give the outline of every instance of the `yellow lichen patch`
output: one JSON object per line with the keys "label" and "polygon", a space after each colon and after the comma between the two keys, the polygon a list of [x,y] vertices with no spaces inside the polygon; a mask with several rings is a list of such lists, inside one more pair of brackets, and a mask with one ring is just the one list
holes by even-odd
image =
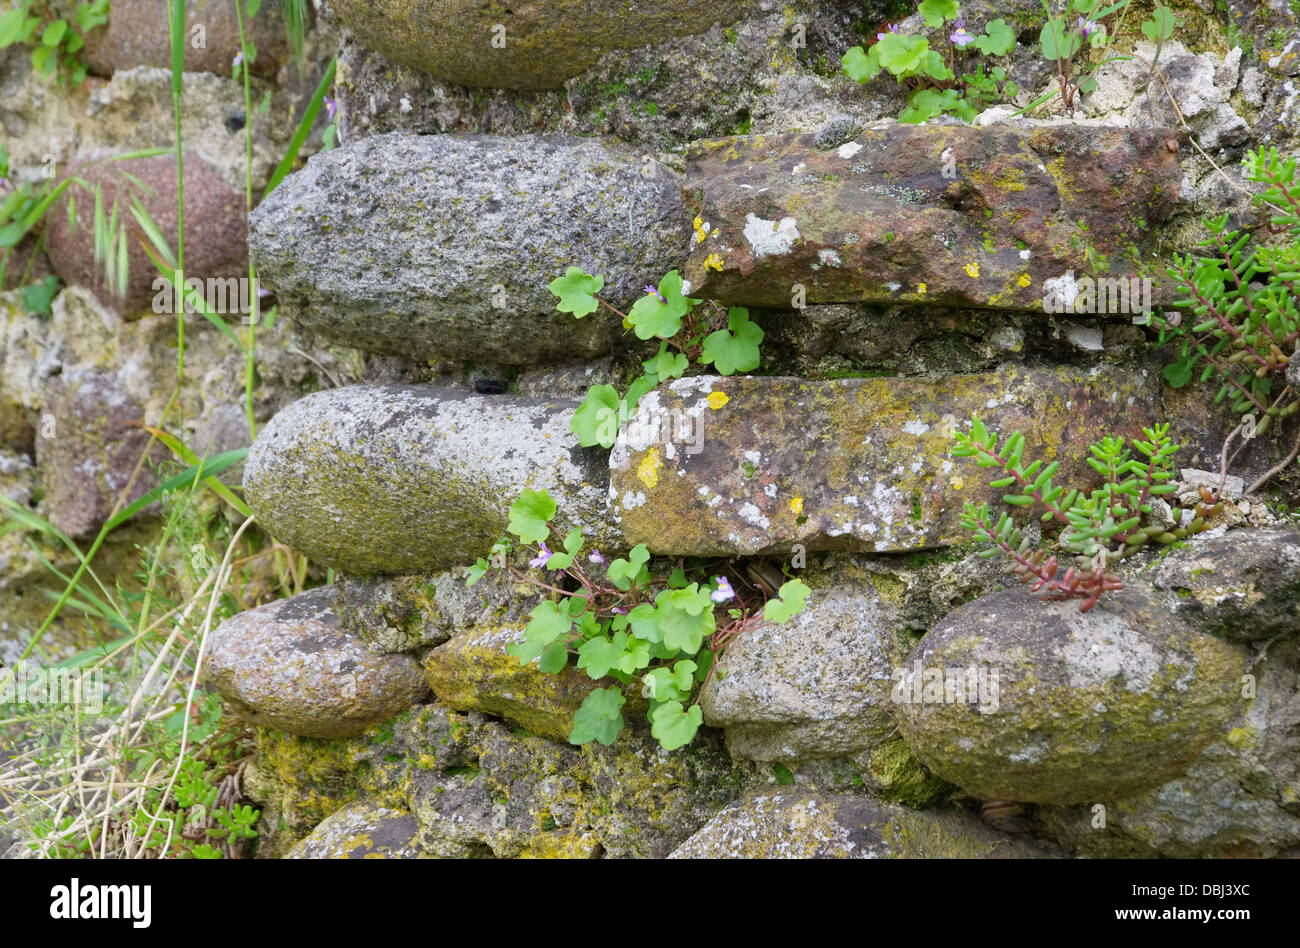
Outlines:
{"label": "yellow lichen patch", "polygon": [[718,391],[714,391],[707,396],[706,400],[710,408],[716,411],[728,403],[730,399],[724,392]]}
{"label": "yellow lichen patch", "polygon": [[789,509],[797,516],[802,515],[804,506],[803,499],[801,496],[794,496],[789,502]]}
{"label": "yellow lichen patch", "polygon": [[657,486],[659,478],[658,473],[662,465],[659,453],[656,448],[650,448],[638,466],[637,471],[637,476],[649,489]]}
{"label": "yellow lichen patch", "polygon": [[955,475],[950,478],[948,483],[951,488],[955,490],[960,490],[964,488],[964,479],[959,475]]}
{"label": "yellow lichen patch", "polygon": [[722,257],[716,253],[710,253],[704,261],[704,265],[705,269],[712,269],[719,272],[723,271],[724,262]]}
{"label": "yellow lichen patch", "polygon": [[1017,283],[1020,287],[1028,287],[1032,283],[1031,279],[1027,273],[1024,273],[1018,278]]}
{"label": "yellow lichen patch", "polygon": [[967,275],[973,278],[979,278],[980,274],[979,266],[978,262],[973,262],[966,264],[963,268]]}
{"label": "yellow lichen patch", "polygon": [[917,284],[917,293],[924,296],[927,292],[927,284],[923,282]]}

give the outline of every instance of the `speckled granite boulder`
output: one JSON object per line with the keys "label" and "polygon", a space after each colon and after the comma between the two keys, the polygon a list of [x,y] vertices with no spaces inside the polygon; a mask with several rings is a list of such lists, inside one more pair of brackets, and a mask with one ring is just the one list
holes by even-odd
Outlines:
{"label": "speckled granite boulder", "polygon": [[559,2],[483,3],[473,0],[447,0],[435,4],[416,0],[333,0],[329,6],[363,43],[402,64],[460,84],[479,87],[535,90],[560,88],[566,79],[590,68],[608,50],[641,47],[667,37],[704,31],[716,22],[733,23],[752,4],[743,0],[657,0],[653,3],[628,3],[623,0],[563,0]]}
{"label": "speckled granite boulder", "polygon": [[349,805],[327,818],[289,852],[287,859],[391,859],[419,858],[424,855],[418,845],[419,822],[409,813],[394,810],[363,801]]}
{"label": "speckled granite boulder", "polygon": [[1082,856],[1143,858],[1272,857],[1300,843],[1300,640],[1277,641],[1253,663],[1240,686],[1241,712],[1228,721],[1188,772],[1146,793],[1104,803],[1104,825],[1100,825],[1095,805],[1038,807],[1035,828]]}
{"label": "speckled granite boulder", "polygon": [[1041,601],[1020,588],[994,593],[958,608],[928,633],[910,654],[892,697],[901,734],[918,758],[932,770],[978,798],[1064,804],[1110,800],[1151,789],[1185,772],[1233,715],[1242,711],[1241,676],[1245,670],[1244,653],[1232,644],[1193,631],[1158,606],[1142,588],[1107,594],[1089,613],[1080,612],[1078,601]]}
{"label": "speckled granite boulder", "polygon": [[619,317],[604,309],[580,319],[558,311],[547,284],[575,265],[606,279],[601,296],[621,308],[682,261],[688,245],[690,222],[674,173],[649,158],[611,151],[596,141],[560,137],[390,134],[361,139],[312,157],[305,168],[291,176],[250,215],[250,250],[263,283],[276,292],[282,309],[303,325],[335,341],[371,351],[422,359],[438,356],[515,365],[587,357],[606,351],[619,328]]}
{"label": "speckled granite boulder", "polygon": [[871,798],[793,791],[755,793],[725,809],[671,854],[671,858],[923,858],[1043,858],[1050,855],[1026,842],[994,831],[966,813],[951,812],[922,812],[875,801]]}
{"label": "speckled granite boulder", "polygon": [[506,527],[509,507],[523,490],[547,488],[559,507],[558,523],[583,526],[585,535],[607,546],[612,534],[606,522],[606,468],[601,452],[582,450],[567,425],[577,402],[480,395],[425,386],[358,385],[312,394],[285,408],[259,433],[246,464],[244,483],[248,503],[268,532],[319,562],[354,573],[409,573],[473,561],[487,552]]}
{"label": "speckled granite boulder", "polygon": [[362,641],[342,631],[334,611],[335,589],[324,587],[247,611],[222,623],[209,637],[203,675],[213,688],[250,722],[306,737],[337,738],[358,733],[411,707],[428,693],[417,663],[407,655],[374,655]]}
{"label": "speckled granite boulder", "polygon": [[[898,125],[878,124],[835,148],[820,148],[815,134],[731,138],[699,143],[688,152],[686,191],[695,195],[711,235],[695,247],[685,271],[696,294],[738,304],[789,307],[800,285],[806,302],[908,301],[928,304],[1043,310],[1047,282],[1066,276],[1137,277],[1128,248],[1144,249],[1175,206],[1183,174],[1178,163],[1179,137],[1175,130],[1048,125],[1036,126]],[[1067,301],[1076,303],[1073,279]]]}
{"label": "speckled granite boulder", "polygon": [[959,522],[963,501],[997,500],[1005,491],[989,488],[986,473],[972,462],[952,458],[953,434],[975,412],[1005,439],[1016,429],[1026,434],[1028,455],[1060,461],[1059,483],[1091,483],[1097,476],[1086,463],[1088,444],[1106,434],[1140,435],[1140,427],[1157,419],[1157,377],[1103,365],[1092,369],[1031,369],[1009,366],[998,372],[940,379],[865,378],[813,381],[795,378],[701,376],[674,381],[643,397],[610,456],[610,496],[628,543],[646,542],[652,552],[677,555],[751,555],[804,543],[807,549],[850,549],[885,553],[967,541]]}
{"label": "speckled granite boulder", "polygon": [[1251,641],[1300,632],[1300,531],[1285,529],[1237,529],[1212,538],[1195,538],[1183,548],[1171,551],[1160,560],[1151,574],[1154,587],[1167,594],[1169,607],[1184,620],[1203,631],[1236,641]]}
{"label": "speckled granite boulder", "polygon": [[706,724],[724,728],[732,755],[765,761],[853,755],[883,743],[894,729],[889,699],[892,667],[889,645],[897,618],[872,589],[844,585],[814,590],[805,609],[786,624],[760,623],[730,645],[720,662],[726,677],[712,679],[700,698]]}

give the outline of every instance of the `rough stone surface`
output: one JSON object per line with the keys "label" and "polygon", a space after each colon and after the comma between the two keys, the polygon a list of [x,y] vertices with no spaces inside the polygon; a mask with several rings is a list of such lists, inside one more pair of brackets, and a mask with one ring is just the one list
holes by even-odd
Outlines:
{"label": "rough stone surface", "polygon": [[[89,32],[85,37],[84,57],[93,74],[110,78],[117,70],[143,65],[170,69],[171,55],[166,9],[159,6],[157,0],[112,0],[108,23]],[[192,0],[185,5],[187,42],[185,52],[185,69],[190,72],[209,72],[224,76],[231,76],[233,56],[240,49],[239,26],[234,5],[223,0]],[[256,47],[257,55],[251,68],[253,75],[272,80],[289,52],[280,3],[266,2],[257,16],[245,20],[245,37]],[[202,28],[203,45],[196,48],[198,26]]]}
{"label": "rough stone surface", "polygon": [[580,448],[567,423],[577,403],[474,394],[424,386],[379,386],[359,385],[312,394],[284,409],[259,433],[246,464],[244,483],[247,501],[265,530],[319,562],[355,573],[404,574],[469,562],[487,553],[506,526],[508,508],[524,489],[548,489],[559,510],[556,523],[581,526],[598,544],[611,537],[605,514],[606,474],[603,458]]}
{"label": "rough stone surface", "polygon": [[204,674],[215,690],[252,723],[307,737],[334,738],[356,734],[411,707],[428,693],[416,662],[406,655],[375,656],[360,640],[342,631],[334,610],[335,590],[324,587],[244,612],[222,623],[209,637]]}
{"label": "rough stone surface", "polygon": [[[144,66],[117,71],[108,82],[93,79],[65,92],[33,72],[29,48],[17,44],[0,51],[0,131],[11,157],[13,179],[40,183],[47,155],[54,157],[56,173],[80,166],[84,161],[172,143],[175,129],[170,69]],[[245,183],[245,108],[242,85],[212,73],[187,72],[180,107],[184,147],[206,161],[242,196]],[[282,157],[301,114],[318,83],[332,50],[318,50],[306,70],[289,69],[289,83],[272,88],[267,111],[258,115],[252,126],[252,185],[259,195]],[[312,133],[298,154],[304,160],[320,147],[320,132]]]}
{"label": "rough stone surface", "polygon": [[521,623],[494,629],[482,629],[456,636],[427,655],[424,664],[426,679],[437,698],[447,707],[460,711],[478,711],[502,717],[523,727],[526,731],[559,741],[566,741],[573,727],[573,716],[589,693],[599,684],[570,664],[559,676],[545,673],[534,663],[523,664],[506,650],[509,644],[525,640]]}
{"label": "rough stone surface", "polygon": [[1018,429],[1027,435],[1027,455],[1061,462],[1057,483],[1090,483],[1096,477],[1084,461],[1088,444],[1107,433],[1139,434],[1140,425],[1155,421],[1156,378],[1100,366],[1091,370],[1006,368],[998,373],[951,377],[944,380],[860,378],[815,382],[800,379],[702,376],[675,381],[643,397],[610,456],[610,495],[628,543],[646,542],[653,552],[680,555],[749,555],[802,543],[809,549],[838,548],[885,552],[944,545],[966,540],[959,522],[963,501],[996,500],[1003,492],[989,488],[982,468],[950,456],[953,432],[975,411],[1005,438]]}
{"label": "rough stone surface", "polygon": [[404,0],[333,0],[331,7],[343,24],[365,44],[398,62],[460,84],[488,88],[527,89],[560,88],[567,79],[593,66],[602,54],[612,49],[639,47],[663,37],[700,32],[716,22],[729,23],[739,18],[749,4],[738,0],[661,0],[653,4],[629,4],[621,0],[565,0],[548,3],[484,4],[473,0],[453,0],[434,5]]}
{"label": "rough stone surface", "polygon": [[[1078,601],[1042,602],[1020,588],[994,593],[957,609],[926,635],[909,656],[895,698],[896,715],[902,735],[919,759],[938,774],[981,799],[1052,803],[1089,803],[1116,799],[1153,788],[1185,772],[1231,717],[1241,710],[1240,683],[1245,657],[1237,647],[1191,630],[1152,601],[1144,590],[1132,587],[1106,596],[1089,613],[1080,612]],[[998,686],[977,696],[945,691],[948,670],[964,686],[971,668]]]}
{"label": "rough stone surface", "polygon": [[[185,273],[199,280],[248,278],[244,195],[229,186],[211,165],[192,155],[184,163],[185,217]],[[155,297],[154,282],[159,275],[141,243],[128,235],[129,274],[125,296],[120,298],[103,283],[102,266],[95,266],[93,250],[93,196],[84,189],[74,188],[79,225],[72,231],[61,200],[47,218],[48,255],[56,272],[67,282],[93,288],[100,301],[129,318],[151,312]],[[174,156],[162,155],[154,157],[102,163],[85,168],[79,175],[91,185],[103,187],[105,215],[110,213],[115,199],[118,203],[118,214],[130,217],[130,196],[135,194],[175,251],[177,238],[177,182]],[[150,188],[152,193],[142,191],[124,175],[133,175]],[[164,296],[165,312],[173,312],[170,296]]]}
{"label": "rough stone surface", "polygon": [[250,250],[264,284],[276,292],[283,310],[328,338],[364,349],[419,359],[440,356],[513,365],[596,355],[610,346],[619,318],[603,309],[580,320],[559,311],[547,285],[573,265],[606,279],[601,295],[619,309],[680,262],[688,244],[690,218],[681,200],[674,174],[651,159],[615,153],[596,142],[560,137],[410,136],[395,134],[366,138],[312,158],[306,168],[287,179],[251,216]]}
{"label": "rough stone surface", "polygon": [[1210,538],[1193,538],[1186,548],[1171,551],[1156,564],[1151,580],[1155,588],[1169,594],[1169,607],[1186,622],[1206,632],[1237,641],[1259,640],[1300,632],[1300,532],[1293,530],[1266,530],[1238,529]]}
{"label": "rough stone surface", "polygon": [[1171,130],[1049,126],[921,126],[880,124],[832,150],[818,149],[815,134],[734,138],[700,143],[688,152],[685,191],[694,199],[711,235],[696,244],[685,271],[695,294],[739,304],[789,306],[797,285],[804,287],[806,302],[899,301],[1026,310],[1043,310],[1048,281],[1067,278],[1061,296],[1078,311],[1087,304],[1070,275],[1081,280],[1096,267],[1100,275],[1126,279],[1137,276],[1126,251],[1148,245],[1156,226],[1174,210],[1182,175],[1177,160],[1178,135]]}
{"label": "rough stone surface", "polygon": [[329,816],[307,837],[292,849],[286,858],[305,859],[390,859],[419,858],[423,855],[417,844],[418,822],[411,814],[382,807],[366,802],[357,802]]}
{"label": "rough stone surface", "polygon": [[761,623],[730,644],[719,664],[727,675],[711,679],[701,698],[705,724],[725,728],[731,754],[765,762],[857,754],[881,743],[895,730],[889,705],[892,626],[890,611],[871,587],[840,586],[813,591],[805,610],[785,624]]}
{"label": "rough stone surface", "polygon": [[1242,680],[1243,699],[1248,683],[1254,690],[1239,715],[1230,720],[1187,773],[1147,793],[1106,804],[1106,828],[1094,828],[1091,807],[1039,807],[1035,827],[1077,853],[1087,857],[1190,858],[1221,857],[1272,857],[1300,843],[1300,641],[1277,642],[1249,668],[1254,680]]}
{"label": "rough stone surface", "polygon": [[124,506],[135,501],[158,483],[147,461],[140,466],[141,458],[148,453],[154,465],[167,457],[159,445],[150,453],[150,435],[139,426],[143,421],[141,405],[126,393],[116,375],[105,370],[87,369],[59,376],[49,385],[45,410],[37,427],[35,447],[37,464],[45,490],[47,515],[52,525],[76,538],[94,532],[111,516],[119,499],[125,493]]}
{"label": "rough stone surface", "polygon": [[1043,858],[1049,854],[1027,843],[994,831],[967,814],[954,812],[919,812],[861,797],[784,791],[755,793],[725,809],[675,851],[670,858],[868,858]]}
{"label": "rough stone surface", "polygon": [[719,733],[705,728],[692,746],[665,753],[642,726],[631,725],[610,748],[594,744],[581,748],[527,734],[473,712],[464,715],[431,702],[347,741],[317,741],[259,729],[258,756],[245,781],[249,795],[263,806],[263,855],[286,851],[328,815],[359,799],[414,815],[420,824],[419,845],[424,854],[447,857],[663,857],[678,846],[737,795],[742,776],[726,753]]}

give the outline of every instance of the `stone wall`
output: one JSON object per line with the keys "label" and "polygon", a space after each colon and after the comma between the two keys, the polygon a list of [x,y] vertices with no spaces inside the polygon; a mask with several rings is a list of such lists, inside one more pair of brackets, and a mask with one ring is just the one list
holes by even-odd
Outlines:
{"label": "stone wall", "polygon": [[[241,88],[205,59],[187,76],[186,137],[194,154],[193,254],[213,276],[254,264],[283,318],[258,340],[257,436],[241,475],[260,529],[310,558],[317,589],[247,610],[215,628],[207,644],[206,681],[256,737],[243,792],[261,808],[259,857],[1274,856],[1300,846],[1300,527],[1284,512],[1300,488],[1293,464],[1262,498],[1227,495],[1196,537],[1124,560],[1125,587],[1084,613],[1077,601],[1043,602],[967,544],[961,504],[1000,498],[979,467],[951,455],[952,435],[973,413],[1059,464],[1059,481],[1087,482],[1090,442],[1170,422],[1187,492],[1214,471],[1234,419],[1205,392],[1163,384],[1170,352],[1128,314],[1045,313],[1043,288],[1062,272],[1120,277],[1193,248],[1208,213],[1259,229],[1238,159],[1259,143],[1300,152],[1300,25],[1288,8],[1176,3],[1184,24],[1159,61],[1179,112],[1133,63],[1109,64],[1075,110],[1028,120],[994,107],[973,122],[896,123],[903,93],[883,78],[862,87],[840,74],[839,57],[886,15],[885,5],[823,1],[642,4],[636,17],[612,2],[534,4],[500,36],[488,6],[322,2],[303,65],[269,39],[256,81],[273,118],[255,125],[253,175],[260,190],[326,60],[338,49],[339,147],[311,156],[244,220]],[[496,574],[468,588],[465,568],[489,551],[520,491],[547,489],[562,516],[612,558],[644,542],[657,565],[723,563],[740,574],[798,576],[813,592],[791,624],[760,624],[730,645],[700,699],[705,727],[689,747],[668,752],[635,723],[612,746],[568,744],[575,712],[597,683],[573,667],[553,676],[512,656],[539,590]],[[55,218],[42,265],[66,282],[48,318],[27,314],[11,292],[0,350],[0,486],[75,537],[94,535],[139,447],[131,422],[157,419],[174,382],[174,317],[149,314],[146,284],[121,300],[98,287],[85,238]],[[605,310],[575,321],[546,289],[570,265],[605,276],[604,299],[623,312],[673,268],[705,299],[748,309],[765,336],[759,368],[725,378],[702,366],[642,397],[638,418],[670,411],[700,424],[699,450],[623,437],[609,450],[581,445],[567,423],[591,384],[625,386],[656,353]],[[42,84],[14,50],[0,52],[0,133],[20,174],[169,140],[168,78],[152,49],[112,41],[135,6],[120,0],[93,78],[72,93]],[[212,327],[195,318],[180,397],[200,454],[244,446],[243,365]],[[0,647],[14,650],[37,625],[37,560],[14,531],[0,536]],[[1008,66],[1025,106],[1053,83],[1036,54],[1037,3],[963,4],[968,28],[1005,16],[1021,41]],[[924,670],[994,668],[996,690],[956,702]],[[1235,457],[1233,473],[1248,484],[1285,455],[1291,439],[1275,431]],[[177,180],[163,159],[138,171],[158,185],[161,216]],[[46,415],[78,437],[42,437]],[[157,536],[147,511],[132,529]]]}

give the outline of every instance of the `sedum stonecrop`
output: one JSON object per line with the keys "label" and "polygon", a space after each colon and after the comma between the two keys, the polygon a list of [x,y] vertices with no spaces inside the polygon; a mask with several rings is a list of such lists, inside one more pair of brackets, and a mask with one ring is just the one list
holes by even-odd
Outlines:
{"label": "sedum stonecrop", "polygon": [[1211,235],[1198,245],[1209,252],[1205,255],[1176,256],[1167,273],[1179,294],[1175,311],[1152,319],[1160,331],[1159,342],[1178,342],[1179,357],[1163,371],[1168,382],[1176,388],[1189,384],[1199,371],[1201,381],[1217,380],[1216,404],[1226,403],[1234,414],[1243,414],[1241,430],[1247,438],[1258,435],[1296,413],[1300,405],[1294,362],[1300,337],[1300,188],[1296,157],[1281,158],[1274,147],[1261,147],[1243,159],[1246,177],[1267,187],[1254,197],[1256,204],[1271,208],[1270,230],[1286,235],[1284,241],[1265,246],[1251,239],[1251,235],[1228,227],[1229,214],[1204,221]]}
{"label": "sedum stonecrop", "polygon": [[990,482],[994,488],[1015,487],[1018,492],[1002,496],[1005,503],[1015,507],[1043,506],[1042,523],[1056,522],[1061,527],[1056,543],[1075,563],[1063,569],[1056,553],[1035,545],[1006,511],[994,518],[988,503],[965,503],[961,524],[977,538],[994,546],[980,555],[991,558],[1000,552],[1011,559],[1013,571],[1048,599],[1082,598],[1081,611],[1090,610],[1106,591],[1123,589],[1123,581],[1110,570],[1114,563],[1150,542],[1169,544],[1204,529],[1212,499],[1204,493],[1196,511],[1171,510],[1172,521],[1152,523],[1152,501],[1175,491],[1173,458],[1179,447],[1170,440],[1168,424],[1142,429],[1147,440],[1106,437],[1090,446],[1089,465],[1105,479],[1100,487],[1087,492],[1062,487],[1052,481],[1060,462],[1024,461],[1025,437],[1016,431],[1000,449],[997,436],[976,416],[972,416],[969,432],[956,432],[955,457],[975,457],[978,467],[999,469],[1005,476]]}
{"label": "sedum stonecrop", "polygon": [[[1012,98],[1019,92],[1017,84],[1008,78],[1005,68],[996,64],[987,68],[983,57],[1006,56],[1016,45],[1014,30],[1001,18],[987,24],[983,33],[976,35],[967,30],[956,0],[923,0],[918,9],[927,27],[938,28],[949,22],[953,27],[941,49],[932,49],[926,36],[901,34],[892,23],[865,49],[860,46],[851,48],[842,59],[843,72],[858,83],[866,83],[884,71],[909,87],[908,104],[898,119],[904,123],[920,123],[944,113],[951,113],[969,122],[987,106]],[[974,52],[981,54],[972,71],[956,73],[958,62],[970,63]]]}
{"label": "sedum stonecrop", "polygon": [[[564,275],[549,283],[549,290],[560,299],[556,309],[582,319],[603,305],[622,318],[624,329],[634,332],[639,340],[660,339],[659,353],[643,364],[644,373],[632,381],[624,397],[611,385],[593,385],[569,424],[583,447],[613,447],[621,426],[630,419],[640,398],[662,382],[683,376],[692,362],[711,364],[723,376],[758,368],[764,331],[750,320],[747,308],[733,306],[724,312],[716,302],[689,298],[689,287],[675,269],[664,276],[657,286],[649,286],[626,315],[597,295],[604,286],[604,278],[587,274],[578,267],[569,267]],[[695,222],[697,236],[707,231],[698,217]],[[706,301],[711,309],[708,313],[698,307]]]}
{"label": "sedum stonecrop", "polygon": [[690,744],[702,723],[699,693],[715,671],[717,658],[734,638],[759,621],[783,623],[804,608],[811,590],[798,579],[783,583],[776,598],[761,602],[738,595],[728,577],[676,568],[665,576],[651,573],[649,552],[643,543],[633,548],[626,557],[609,561],[594,548],[585,557],[582,530],[574,528],[560,540],[551,533],[557,505],[546,491],[525,490],[510,508],[507,531],[538,553],[529,566],[562,575],[549,583],[505,564],[514,544],[503,536],[492,549],[492,563],[481,557],[469,571],[467,584],[472,586],[495,567],[551,593],[533,609],[522,640],[507,649],[524,664],[535,662],[545,672],[558,675],[572,663],[595,681],[613,681],[609,686],[592,690],[576,713],[569,741],[580,745],[595,741],[610,746],[624,726],[625,686],[640,684],[640,696],[650,702],[647,715],[652,735],[668,751]]}

